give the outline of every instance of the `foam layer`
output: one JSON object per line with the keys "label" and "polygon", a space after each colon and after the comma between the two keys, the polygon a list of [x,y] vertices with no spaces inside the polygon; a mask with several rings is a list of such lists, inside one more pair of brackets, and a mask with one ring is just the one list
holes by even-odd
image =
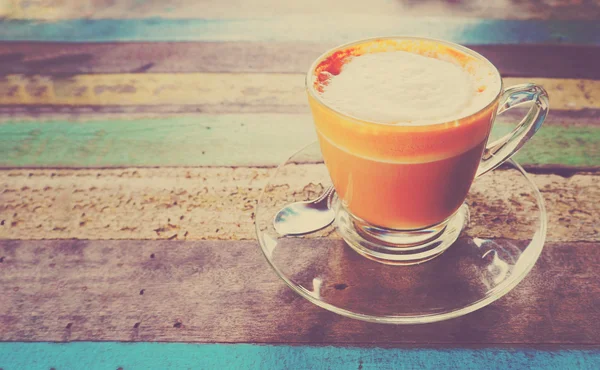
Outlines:
{"label": "foam layer", "polygon": [[490,103],[498,92],[500,82],[492,71],[486,71],[484,67],[467,70],[452,62],[403,51],[388,51],[350,57],[344,61],[339,74],[335,75],[322,70],[319,80],[323,81],[322,98],[329,105],[342,112],[363,120],[410,125],[428,124],[434,122],[447,122],[477,112]]}

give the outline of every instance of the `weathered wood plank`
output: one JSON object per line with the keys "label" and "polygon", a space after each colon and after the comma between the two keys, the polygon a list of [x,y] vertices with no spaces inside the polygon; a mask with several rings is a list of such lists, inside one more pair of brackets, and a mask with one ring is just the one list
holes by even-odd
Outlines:
{"label": "weathered wood plank", "polygon": [[[121,106],[189,105],[200,111],[230,112],[245,111],[255,112],[292,111],[308,111],[304,74],[248,73],[243,74],[223,73],[205,73],[165,74],[87,74],[71,76],[58,76],[42,75],[38,76],[10,75],[0,78],[0,105],[20,105]],[[505,86],[529,82],[541,84],[549,91],[553,110],[580,110],[590,108],[600,108],[600,80],[532,78],[503,78]]]}
{"label": "weathered wood plank", "polygon": [[468,44],[522,44],[568,43],[583,45],[600,45],[600,25],[595,19],[585,20],[516,20],[438,17],[399,17],[395,15],[342,14],[338,15],[326,14],[319,9],[319,14],[300,15],[288,12],[276,16],[251,18],[201,19],[182,18],[178,19],[153,18],[143,19],[79,19],[42,22],[25,20],[0,20],[0,41],[98,42],[127,41],[302,41],[341,42],[373,36],[402,34],[443,39]]}
{"label": "weathered wood plank", "polygon": [[351,347],[262,345],[240,344],[146,343],[87,342],[59,343],[0,343],[0,366],[9,369],[47,370],[51,368],[60,369],[76,369],[83,368],[91,370],[122,369],[260,369],[292,369],[339,370],[352,368],[365,369],[435,369],[446,368],[503,370],[512,368],[527,369],[596,369],[600,367],[600,350],[569,346],[514,348],[443,348],[439,349],[425,348],[373,348]]}
{"label": "weathered wood plank", "polygon": [[[0,43],[0,74],[54,74],[69,75],[85,73],[160,73],[227,72],[245,73],[252,72],[304,73],[315,59],[325,51],[333,47],[337,43],[303,42],[173,42],[155,43],[150,47],[145,43],[45,43],[33,42],[9,43]],[[497,66],[504,77],[532,77],[600,79],[600,48],[592,46],[558,45],[467,45],[471,48],[481,53]]]}
{"label": "weathered wood plank", "polygon": [[[402,326],[371,324],[345,318],[323,310],[296,295],[271,270],[255,242],[109,241],[0,241],[0,254],[3,258],[0,268],[0,341],[73,341],[80,340],[226,342],[396,345],[401,344],[532,344],[562,344],[597,345],[600,341],[600,313],[597,308],[600,297],[599,274],[600,254],[596,252],[600,245],[591,243],[548,244],[531,274],[504,298],[485,308],[460,318],[431,325]],[[331,253],[344,253],[344,242],[315,241],[314,248],[306,248],[308,254],[315,248],[328,247]]]}
{"label": "weathered wood plank", "polygon": [[[15,119],[4,117],[0,119],[0,167],[98,167],[157,166],[276,166],[295,150],[315,140],[316,136],[310,115],[292,114],[230,114],[224,115],[210,115],[178,116],[134,119],[123,117],[84,120],[80,117],[67,116],[60,120],[45,121],[49,117]],[[575,112],[552,112],[546,125],[516,157],[526,167],[551,167],[600,169],[600,110],[579,113]],[[509,132],[525,113],[512,112],[498,117],[493,133],[498,137]]]}
{"label": "weathered wood plank", "polygon": [[[20,169],[0,171],[0,238],[7,239],[210,239],[235,240],[255,238],[254,223],[256,200],[273,170],[264,168],[157,168],[153,169],[91,170],[46,170]],[[548,241],[597,241],[600,233],[597,217],[600,212],[600,174],[578,174],[569,178],[553,175],[532,175],[545,198],[549,222]],[[526,232],[514,227],[515,215],[526,219],[530,217],[527,204],[519,195],[522,191],[515,183],[515,179],[504,172],[494,172],[482,178],[475,197],[477,204],[471,204],[472,225],[494,224],[494,229],[474,225],[470,233],[492,237],[524,238],[530,235]],[[322,165],[301,165],[295,169],[296,173],[277,191],[280,197],[290,193],[289,189],[296,191],[296,197],[288,201],[313,199],[326,185],[327,175]],[[493,189],[502,189],[500,193],[490,190],[493,183]]]}
{"label": "weathered wood plank", "polygon": [[[216,0],[173,0],[167,1],[135,0],[116,1],[112,0],[55,0],[37,1],[13,0],[0,9],[0,16],[15,19],[41,19],[46,20],[84,18],[115,18],[119,19],[160,17],[165,18],[251,18],[273,16],[280,16],[286,14],[320,15],[324,13],[322,1],[314,0],[306,0],[300,3],[271,0],[255,0],[250,7],[238,1],[224,2]],[[567,1],[541,0],[534,3],[522,2],[488,1],[484,2],[474,0],[452,1],[430,1],[426,2],[405,0],[395,1],[375,0],[368,3],[358,0],[331,0],[327,2],[328,9],[334,9],[333,13],[341,15],[362,14],[377,16],[394,15],[407,17],[434,16],[498,18],[503,19],[595,19],[600,17],[600,5],[593,1]]]}

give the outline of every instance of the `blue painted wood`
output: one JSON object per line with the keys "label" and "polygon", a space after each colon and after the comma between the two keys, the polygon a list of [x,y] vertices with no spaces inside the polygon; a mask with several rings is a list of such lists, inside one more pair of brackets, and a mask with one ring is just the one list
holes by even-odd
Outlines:
{"label": "blue painted wood", "polygon": [[19,20],[5,20],[0,22],[0,41],[44,41],[87,42],[130,41],[303,41],[340,42],[373,36],[396,34],[414,35],[444,39],[467,44],[482,44],[565,43],[587,45],[600,45],[600,22],[595,21],[531,20],[525,21],[513,20],[425,18],[400,18],[391,16],[363,17],[343,17],[332,23],[331,17],[302,17],[289,15],[275,18],[257,19],[227,19],[221,20],[199,19],[107,19],[89,20],[83,19],[46,22]]}
{"label": "blue painted wood", "polygon": [[229,345],[221,344],[153,343],[77,342],[65,344],[50,343],[0,343],[0,369],[11,370],[84,369],[88,370],[103,369],[257,369],[386,369],[600,369],[600,350],[579,350],[569,349],[547,350],[525,349],[399,349],[260,345],[242,344]]}

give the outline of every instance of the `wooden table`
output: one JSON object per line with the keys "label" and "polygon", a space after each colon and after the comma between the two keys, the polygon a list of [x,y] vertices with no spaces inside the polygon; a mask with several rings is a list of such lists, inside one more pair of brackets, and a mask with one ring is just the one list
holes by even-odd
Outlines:
{"label": "wooden table", "polygon": [[[596,1],[441,1],[333,0],[226,2],[216,0],[42,1],[13,0],[0,6],[0,186],[0,369],[294,368],[368,369],[383,368],[600,368],[600,252],[600,174],[600,4]],[[515,158],[529,170],[544,195],[549,215],[548,241],[540,259],[530,275],[508,295],[485,308],[458,319],[420,326],[389,326],[354,321],[320,309],[291,292],[267,265],[254,238],[253,221],[257,196],[275,166],[292,151],[315,139],[302,82],[309,63],[327,48],[352,39],[388,34],[410,34],[442,38],[472,46],[496,63],[508,84],[531,81],[545,85],[551,97],[551,113],[543,129]],[[501,236],[510,237],[510,229],[499,225]]]}

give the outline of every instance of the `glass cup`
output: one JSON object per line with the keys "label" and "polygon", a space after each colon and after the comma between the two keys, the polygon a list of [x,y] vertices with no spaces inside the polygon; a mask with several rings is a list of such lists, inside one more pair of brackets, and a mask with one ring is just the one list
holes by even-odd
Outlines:
{"label": "glass cup", "polygon": [[[470,73],[484,70],[500,81],[499,71],[483,56],[465,47],[445,41],[410,37],[389,37],[362,40],[340,46],[326,52],[313,63],[306,77],[306,87],[322,154],[337,195],[332,204],[336,213],[336,224],[338,231],[347,243],[359,253],[374,260],[389,264],[415,264],[434,258],[454,243],[467,223],[469,216],[465,200],[473,180],[496,168],[518,151],[540,128],[548,112],[548,95],[542,87],[534,84],[523,84],[504,89],[500,82],[485,108],[467,116],[429,122],[418,125],[405,125],[368,121],[337,110],[322,99],[320,92],[326,79],[331,75],[339,74],[343,65],[351,57],[366,54],[401,50],[451,61]],[[531,107],[523,119],[510,133],[488,144],[488,139],[496,114],[530,102]]]}

